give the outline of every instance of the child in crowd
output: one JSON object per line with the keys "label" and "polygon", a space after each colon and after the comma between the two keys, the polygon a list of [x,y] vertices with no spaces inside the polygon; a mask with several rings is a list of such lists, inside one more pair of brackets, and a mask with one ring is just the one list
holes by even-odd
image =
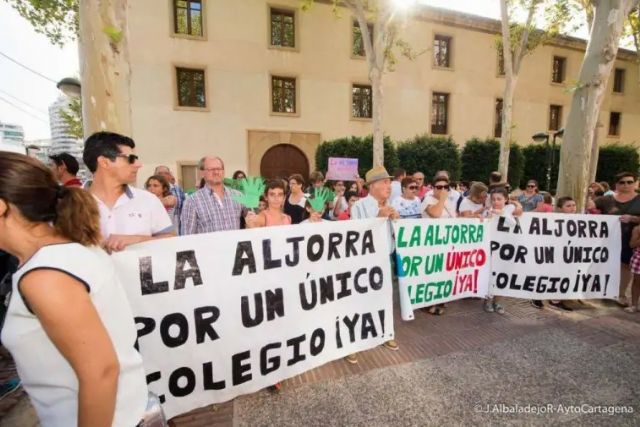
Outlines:
{"label": "child in crowd", "polygon": [[[272,226],[287,225],[291,225],[291,217],[283,212],[285,197],[285,181],[277,179],[268,182],[265,188],[264,196],[266,203],[266,208],[257,214],[251,211],[246,215],[246,228],[255,228]],[[282,383],[276,383],[268,388],[272,391],[280,391],[282,387]]]}
{"label": "child in crowd", "polygon": [[350,220],[352,206],[360,199],[357,192],[347,191],[345,194],[344,198],[346,199],[348,206],[348,208],[342,212],[340,214],[337,219],[340,220]]}
{"label": "child in crowd", "polygon": [[[565,196],[557,199],[556,206],[556,212],[564,214],[577,214],[577,208],[576,203],[571,197]],[[549,300],[549,305],[558,309],[570,312],[574,310],[573,309],[560,300]]]}
{"label": "child in crowd", "polygon": [[577,209],[576,202],[570,197],[566,196],[558,198],[556,205],[556,210],[558,213],[573,214],[577,213]]}
{"label": "child in crowd", "polygon": [[548,192],[541,192],[540,194],[542,195],[543,199],[543,203],[538,206],[535,211],[537,212],[546,213],[552,213],[554,209],[553,208],[553,199],[550,193]]}
{"label": "child in crowd", "polygon": [[341,180],[337,180],[332,183],[332,188],[334,195],[334,199],[329,201],[330,212],[324,216],[327,219],[333,220],[337,219],[340,214],[348,208],[347,202],[343,196],[345,192],[346,188],[345,182]]}
{"label": "child in crowd", "polygon": [[268,182],[265,189],[265,197],[267,204],[266,209],[256,214],[250,211],[246,217],[246,228],[254,228],[270,226],[287,225],[291,225],[291,220],[290,216],[283,213],[283,209],[285,196],[285,186],[283,181],[275,179]]}
{"label": "child in crowd", "polygon": [[266,210],[267,208],[267,202],[265,197],[264,196],[260,196],[258,210],[257,214],[258,213],[259,213]]}
{"label": "child in crowd", "polygon": [[633,229],[629,245],[634,251],[629,264],[630,270],[633,274],[633,278],[630,305],[623,310],[629,313],[636,313],[638,310],[638,303],[640,295],[640,226],[636,225]]}
{"label": "child in crowd", "polygon": [[611,196],[599,196],[594,201],[594,210],[587,212],[594,214],[613,215],[617,214],[618,210],[615,199]]}
{"label": "child in crowd", "polygon": [[516,197],[509,198],[508,193],[505,187],[496,187],[491,190],[490,199],[490,205],[487,216],[519,216],[523,214],[523,209]]}
{"label": "child in crowd", "polygon": [[[489,209],[487,210],[488,216],[499,216],[514,217],[521,216],[523,212],[523,208],[517,200],[509,200],[508,192],[505,187],[496,187],[491,191],[490,198],[491,204]],[[504,314],[506,309],[499,303],[497,297],[492,296],[488,296],[484,303],[484,308],[485,312],[492,313]]]}
{"label": "child in crowd", "polygon": [[329,190],[325,188],[314,190],[314,195],[307,198],[305,207],[306,211],[306,218],[300,223],[317,223],[326,221],[323,217],[328,203],[327,202],[334,199],[334,194]]}

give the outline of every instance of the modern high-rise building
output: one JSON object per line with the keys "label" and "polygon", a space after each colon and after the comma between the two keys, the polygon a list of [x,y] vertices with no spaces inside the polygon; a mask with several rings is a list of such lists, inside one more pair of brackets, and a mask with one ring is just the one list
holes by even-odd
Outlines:
{"label": "modern high-rise building", "polygon": [[83,141],[73,136],[70,132],[68,126],[61,113],[64,111],[68,111],[71,100],[67,95],[61,95],[54,103],[49,106],[49,119],[51,131],[51,145],[49,151],[50,155],[66,152],[76,157],[81,167],[81,171],[87,170],[82,161]]}
{"label": "modern high-rise building", "polygon": [[21,125],[6,123],[0,121],[0,139],[7,143],[17,143],[22,144],[24,141],[24,131]]}

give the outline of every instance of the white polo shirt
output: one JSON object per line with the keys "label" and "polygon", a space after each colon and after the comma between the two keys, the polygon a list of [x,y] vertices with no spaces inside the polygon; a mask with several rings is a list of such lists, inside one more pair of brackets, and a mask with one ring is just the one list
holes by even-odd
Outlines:
{"label": "white polo shirt", "polygon": [[98,205],[100,214],[100,223],[102,236],[105,240],[112,234],[153,236],[174,231],[172,222],[160,199],[148,191],[134,188],[130,186],[125,186],[125,191],[118,199],[112,209],[94,195]]}

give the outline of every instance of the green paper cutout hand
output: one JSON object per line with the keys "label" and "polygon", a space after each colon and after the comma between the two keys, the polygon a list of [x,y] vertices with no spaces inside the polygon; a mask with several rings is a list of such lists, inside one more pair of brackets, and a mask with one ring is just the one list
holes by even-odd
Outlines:
{"label": "green paper cutout hand", "polygon": [[232,195],[233,200],[243,205],[248,208],[253,209],[258,208],[260,196],[264,195],[265,184],[262,177],[248,177],[240,180],[240,186],[239,190],[241,193],[240,195],[236,194]]}
{"label": "green paper cutout hand", "polygon": [[224,178],[223,180],[223,184],[228,187],[235,190],[240,191],[241,191],[241,180],[229,178]]}
{"label": "green paper cutout hand", "polygon": [[324,188],[316,188],[314,191],[314,197],[309,199],[308,199],[311,206],[316,212],[323,212],[327,201],[333,200],[335,196],[333,192],[329,189],[322,187]]}

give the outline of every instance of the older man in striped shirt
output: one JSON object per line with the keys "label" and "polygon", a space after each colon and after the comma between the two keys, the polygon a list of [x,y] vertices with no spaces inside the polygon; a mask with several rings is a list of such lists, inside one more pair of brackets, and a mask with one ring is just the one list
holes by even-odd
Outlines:
{"label": "older man in striped shirt", "polygon": [[240,229],[240,218],[246,212],[244,207],[233,199],[232,195],[237,193],[236,191],[224,186],[223,181],[225,175],[224,162],[218,157],[203,157],[199,162],[198,166],[204,176],[205,186],[186,200],[182,208],[181,219],[181,235],[198,234],[219,231]]}

